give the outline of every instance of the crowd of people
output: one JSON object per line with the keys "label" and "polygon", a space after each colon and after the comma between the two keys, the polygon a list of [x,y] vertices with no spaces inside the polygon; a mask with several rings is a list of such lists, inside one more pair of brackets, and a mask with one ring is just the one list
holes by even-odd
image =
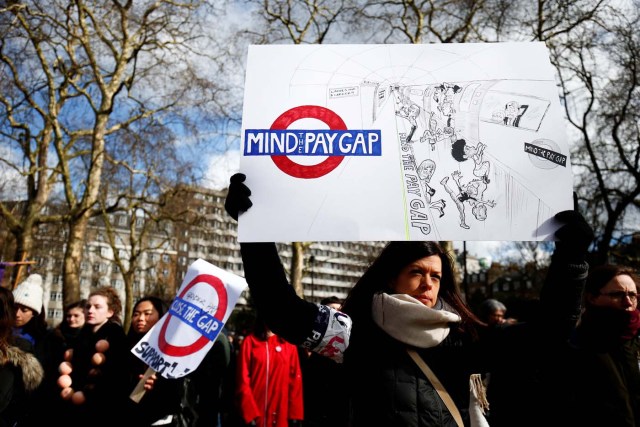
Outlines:
{"label": "crowd of people", "polygon": [[[467,305],[456,282],[451,257],[437,242],[389,242],[344,299],[328,298],[315,305],[299,297],[290,285],[274,243],[240,243],[245,273],[257,315],[252,330],[238,335],[223,330],[198,368],[184,377],[170,380],[154,373],[130,351],[168,310],[167,301],[148,295],[135,302],[129,331],[123,329],[121,300],[112,287],[95,288],[86,299],[66,306],[63,321],[52,329],[46,326],[41,276],[32,273],[12,291],[0,286],[0,427],[25,427],[55,425],[57,420],[68,426],[113,426],[117,425],[195,427],[456,426],[536,426],[541,425],[640,426],[640,315],[637,306],[639,280],[634,270],[614,265],[589,266],[585,257],[594,235],[591,228],[577,211],[564,211],[555,216],[563,224],[556,232],[555,250],[537,306],[537,314],[521,321],[508,317],[506,305],[489,298],[474,311]],[[241,174],[232,178],[225,207],[233,219],[251,207],[250,193]],[[130,399],[131,392],[142,384],[142,399]]]}
{"label": "crowd of people", "polygon": [[[550,266],[539,300],[537,313],[525,322],[504,321],[505,309],[482,321],[466,304],[455,281],[451,258],[437,242],[389,242],[353,287],[339,310],[305,301],[296,294],[289,282],[274,242],[240,243],[244,269],[254,305],[270,329],[287,341],[341,363],[341,377],[334,389],[339,391],[322,397],[328,406],[344,396],[350,404],[346,420],[340,419],[340,412],[334,413],[334,423],[355,426],[485,426],[593,425],[640,426],[640,381],[637,297],[638,278],[632,270],[613,267],[594,267],[590,275],[586,255],[594,237],[593,230],[576,209],[557,213],[555,219],[560,222]],[[251,208],[251,192],[242,173],[231,177],[225,208],[233,219]]]}

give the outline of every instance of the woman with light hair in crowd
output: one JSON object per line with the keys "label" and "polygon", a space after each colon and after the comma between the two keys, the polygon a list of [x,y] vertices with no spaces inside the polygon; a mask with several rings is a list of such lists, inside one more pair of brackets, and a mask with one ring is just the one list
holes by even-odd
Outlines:
{"label": "woman with light hair in crowd", "polygon": [[129,389],[127,360],[129,353],[126,334],[121,324],[120,315],[122,311],[122,304],[116,290],[111,287],[104,287],[94,290],[89,294],[85,308],[85,323],[71,354],[67,358],[70,364],[61,366],[61,376],[58,383],[62,390],[61,395],[73,403],[68,406],[70,414],[67,420],[73,420],[72,425],[84,426],[88,425],[104,427],[117,425],[126,421],[126,411],[121,410],[128,404]]}

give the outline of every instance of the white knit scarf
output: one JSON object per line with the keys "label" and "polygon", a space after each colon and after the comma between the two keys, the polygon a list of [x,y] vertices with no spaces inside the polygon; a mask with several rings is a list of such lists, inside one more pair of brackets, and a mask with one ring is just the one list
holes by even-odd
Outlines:
{"label": "white knit scarf", "polygon": [[[372,306],[372,314],[375,323],[388,334],[395,339],[401,342],[417,348],[429,348],[437,346],[447,337],[450,331],[450,323],[456,323],[461,321],[461,317],[457,314],[446,310],[447,306],[440,310],[429,308],[416,299],[406,294],[393,294],[379,293],[374,296]],[[471,427],[490,427],[484,415],[489,406],[480,374],[473,374],[470,378],[470,390],[469,411]]]}
{"label": "white knit scarf", "polygon": [[383,330],[392,337],[401,342],[417,348],[430,348],[438,345],[447,337],[450,331],[450,323],[456,323],[461,321],[460,315],[444,310],[437,310],[427,307],[418,300],[406,294],[392,294],[380,293],[373,296],[372,313],[374,322]]}

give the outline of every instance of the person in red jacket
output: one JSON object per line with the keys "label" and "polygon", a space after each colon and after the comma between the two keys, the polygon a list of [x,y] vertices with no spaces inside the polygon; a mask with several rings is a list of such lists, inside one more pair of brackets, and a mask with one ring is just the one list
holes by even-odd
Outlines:
{"label": "person in red jacket", "polygon": [[269,330],[262,320],[257,318],[253,332],[244,339],[240,350],[237,367],[237,382],[236,397],[239,413],[246,424],[264,427],[287,427],[298,426],[303,419],[303,407],[302,378],[297,347],[289,343]]}

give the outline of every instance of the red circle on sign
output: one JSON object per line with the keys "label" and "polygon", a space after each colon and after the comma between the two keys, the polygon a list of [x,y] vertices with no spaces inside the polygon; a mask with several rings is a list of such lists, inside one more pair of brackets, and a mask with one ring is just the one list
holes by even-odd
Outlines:
{"label": "red circle on sign", "polygon": [[[273,123],[270,130],[285,130],[295,121],[306,118],[313,118],[321,121],[328,125],[331,130],[347,130],[346,124],[336,113],[324,107],[308,105],[293,108],[288,110],[279,116]],[[296,178],[300,178],[311,179],[321,177],[334,170],[343,160],[345,156],[330,156],[322,162],[315,165],[302,165],[294,162],[286,156],[280,156],[272,155],[271,158],[278,168],[285,173]]]}
{"label": "red circle on sign", "polygon": [[[195,353],[203,348],[210,341],[207,337],[203,335],[192,344],[184,346],[175,346],[167,342],[166,337],[166,331],[172,315],[169,313],[163,324],[158,337],[158,346],[161,351],[169,356],[180,357],[186,356]],[[221,322],[226,314],[228,297],[224,285],[220,279],[214,276],[202,274],[197,276],[186,286],[179,296],[180,299],[185,295],[187,291],[198,283],[206,283],[212,286],[218,295],[218,309],[212,316]]]}

